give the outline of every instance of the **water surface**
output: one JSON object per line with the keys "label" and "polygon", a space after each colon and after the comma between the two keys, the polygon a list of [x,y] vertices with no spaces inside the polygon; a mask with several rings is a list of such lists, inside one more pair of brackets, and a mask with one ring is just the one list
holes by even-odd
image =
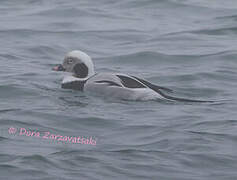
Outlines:
{"label": "water surface", "polygon": [[[54,0],[50,1],[42,0],[0,0],[0,36],[1,40],[0,53],[0,170],[1,179],[43,180],[109,179],[124,179],[201,180],[206,179],[213,180],[236,179],[237,157],[237,118],[236,72],[237,46],[236,40],[237,30],[237,2],[233,0],[224,1],[184,0],[180,1],[174,0],[123,0],[119,1],[107,0],[98,1]],[[114,100],[91,96],[85,93],[61,89],[60,85],[62,74],[51,71],[53,65],[61,63],[65,53],[75,49],[83,50],[93,58],[97,72],[121,72],[137,76],[174,90],[175,95],[179,97],[217,101],[217,103],[208,103],[152,102],[134,102]],[[55,135],[70,137],[93,138],[97,145],[74,143],[68,139],[64,142],[50,138],[42,138],[48,132]],[[40,137],[24,135],[24,131],[40,133]]]}

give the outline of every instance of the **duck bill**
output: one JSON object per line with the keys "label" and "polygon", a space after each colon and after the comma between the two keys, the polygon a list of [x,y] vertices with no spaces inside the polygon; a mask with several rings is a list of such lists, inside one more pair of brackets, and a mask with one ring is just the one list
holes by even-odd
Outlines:
{"label": "duck bill", "polygon": [[53,71],[65,71],[66,69],[62,66],[64,65],[60,64],[52,68]]}

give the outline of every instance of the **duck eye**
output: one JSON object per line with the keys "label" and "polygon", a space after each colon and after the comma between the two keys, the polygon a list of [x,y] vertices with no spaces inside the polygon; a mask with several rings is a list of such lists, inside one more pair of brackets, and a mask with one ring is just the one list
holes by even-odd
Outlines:
{"label": "duck eye", "polygon": [[69,64],[73,63],[73,59],[71,58],[69,58],[67,62]]}

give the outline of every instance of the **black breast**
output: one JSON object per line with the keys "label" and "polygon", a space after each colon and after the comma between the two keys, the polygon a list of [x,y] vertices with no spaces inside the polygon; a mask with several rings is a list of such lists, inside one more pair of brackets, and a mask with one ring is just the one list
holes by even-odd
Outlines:
{"label": "black breast", "polygon": [[61,85],[62,88],[67,89],[71,89],[76,90],[83,91],[84,87],[84,85],[86,81],[73,81],[71,82],[65,83]]}

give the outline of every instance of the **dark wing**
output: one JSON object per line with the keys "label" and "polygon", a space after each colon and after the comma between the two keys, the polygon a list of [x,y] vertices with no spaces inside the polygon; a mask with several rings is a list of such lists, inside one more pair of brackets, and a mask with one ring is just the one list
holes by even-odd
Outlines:
{"label": "dark wing", "polygon": [[128,77],[129,76],[120,75],[116,75],[121,81],[121,82],[125,87],[130,88],[148,88],[145,86],[139,81],[134,78]]}
{"label": "dark wing", "polygon": [[147,81],[143,79],[138,78],[134,76],[131,76],[134,78],[146,85],[146,86],[159,93],[160,93],[160,90],[164,90],[168,92],[172,92],[174,91],[170,89],[165,87],[159,86],[158,86]]}

